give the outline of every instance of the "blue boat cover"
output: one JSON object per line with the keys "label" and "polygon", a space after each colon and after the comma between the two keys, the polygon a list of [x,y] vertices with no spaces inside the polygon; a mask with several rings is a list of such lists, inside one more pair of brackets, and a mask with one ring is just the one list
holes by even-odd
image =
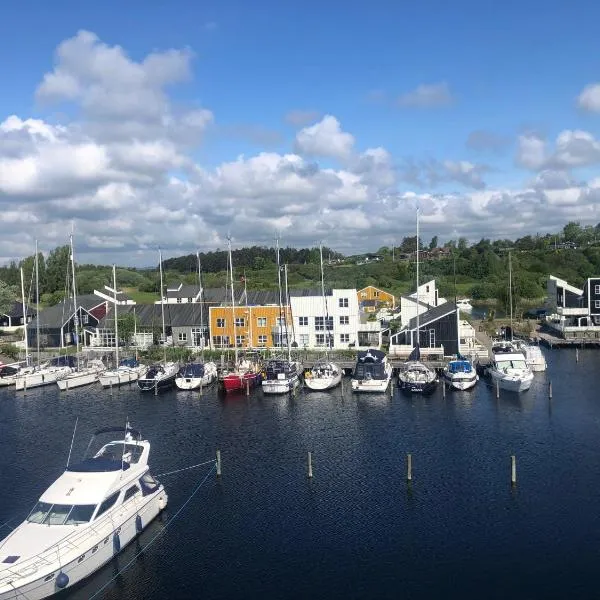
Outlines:
{"label": "blue boat cover", "polygon": [[448,363],[448,369],[450,373],[458,373],[462,372],[467,373],[472,372],[473,368],[471,364],[468,360],[463,359],[461,360],[453,360]]}
{"label": "blue boat cover", "polygon": [[189,378],[199,378],[203,377],[205,372],[204,365],[201,363],[188,363],[178,371],[178,377]]}
{"label": "blue boat cover", "polygon": [[130,358],[125,358],[121,360],[119,364],[120,366],[124,366],[132,368],[135,368],[139,366],[139,362],[134,358],[132,357],[128,357]]}

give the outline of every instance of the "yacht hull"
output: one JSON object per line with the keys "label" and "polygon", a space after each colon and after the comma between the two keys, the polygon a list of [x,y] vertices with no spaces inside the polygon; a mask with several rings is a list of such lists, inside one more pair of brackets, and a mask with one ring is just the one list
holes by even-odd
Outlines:
{"label": "yacht hull", "polygon": [[477,374],[474,371],[473,374],[469,376],[462,376],[460,377],[444,374],[443,379],[446,384],[452,389],[460,391],[464,391],[473,388],[476,384],[479,379]]}
{"label": "yacht hull", "polygon": [[53,384],[70,374],[73,370],[69,367],[57,367],[59,368],[42,372],[38,371],[15,379],[15,384],[16,390],[24,390]]}
{"label": "yacht hull", "polygon": [[342,377],[342,372],[336,374],[329,377],[311,377],[309,378],[305,377],[304,381],[307,388],[311,390],[318,391],[322,391],[334,388],[335,387],[340,384]]}
{"label": "yacht hull", "polygon": [[506,376],[491,369],[490,373],[494,386],[498,385],[500,389],[513,392],[522,392],[526,391],[531,387],[533,380],[533,374],[520,377],[516,376]]}
{"label": "yacht hull", "polygon": [[416,381],[404,381],[399,378],[398,381],[398,386],[403,393],[408,394],[412,394],[416,393],[425,395],[432,394],[435,390],[437,385],[437,381],[424,382]]}
{"label": "yacht hull", "polygon": [[202,377],[177,377],[175,380],[175,384],[178,389],[185,390],[193,390],[200,389],[201,386],[204,387],[213,383],[214,379],[213,374],[208,374]]}
{"label": "yacht hull", "polygon": [[141,392],[149,392],[164,391],[172,388],[175,382],[176,375],[175,373],[158,379],[151,379],[139,378],[137,383],[139,388]]}
{"label": "yacht hull", "polygon": [[369,379],[371,380],[364,380],[352,379],[351,382],[352,391],[359,393],[385,393],[390,385],[391,375],[385,379],[381,380]]}
{"label": "yacht hull", "polygon": [[292,392],[300,383],[299,376],[297,374],[283,379],[267,379],[262,381],[262,389],[264,394],[283,394]]}
{"label": "yacht hull", "polygon": [[[58,558],[34,561],[25,568],[15,565],[16,574],[0,574],[0,600],[12,600],[16,598],[26,598],[30,600],[41,600],[52,596],[65,589],[69,589],[96,572],[120,552],[150,524],[166,506],[169,498],[162,486],[146,498],[144,504],[134,503],[127,509],[119,511],[110,518],[104,519],[102,525],[86,528],[87,531],[73,533],[65,538],[60,545],[60,552],[54,551],[54,557],[60,556],[60,563]],[[64,578],[57,579],[61,572],[67,576],[67,584],[59,587],[59,583],[64,583]]]}
{"label": "yacht hull", "polygon": [[222,388],[227,392],[235,392],[244,391],[247,389],[252,389],[259,385],[262,378],[260,373],[254,372],[247,372],[242,374],[234,373],[230,373],[224,376],[221,380]]}
{"label": "yacht hull", "polygon": [[92,372],[84,373],[73,373],[62,379],[57,380],[57,384],[60,390],[63,391],[88,385],[95,383],[98,379],[98,374],[97,370]]}
{"label": "yacht hull", "polygon": [[118,386],[134,382],[138,380],[141,373],[141,370],[132,369],[127,371],[123,370],[106,372],[100,375],[98,379],[103,388],[106,388],[114,386]]}

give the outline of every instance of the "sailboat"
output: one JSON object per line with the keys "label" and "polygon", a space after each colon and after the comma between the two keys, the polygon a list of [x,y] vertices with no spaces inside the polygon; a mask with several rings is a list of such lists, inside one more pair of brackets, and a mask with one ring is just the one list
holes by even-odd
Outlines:
{"label": "sailboat", "polygon": [[238,347],[236,318],[235,313],[235,293],[233,283],[233,268],[232,259],[231,238],[228,236],[228,256],[230,283],[231,299],[231,314],[233,329],[234,363],[228,371],[222,373],[220,383],[225,392],[232,392],[249,390],[260,384],[262,378],[261,371],[261,365],[250,356],[240,357]]}
{"label": "sailboat", "polygon": [[26,302],[24,288],[24,278],[23,269],[21,266],[20,271],[21,285],[23,322],[25,358],[25,363],[17,363],[9,365],[4,365],[0,366],[0,387],[14,385],[17,377],[33,372],[34,368],[30,364],[29,347],[28,349],[27,317]]}
{"label": "sailboat", "polygon": [[116,367],[105,371],[99,375],[99,381],[103,388],[118,386],[136,381],[145,372],[146,368],[142,365],[141,366],[135,358],[125,358],[120,361],[119,352],[118,313],[118,308],[116,276],[116,265],[113,265],[113,290],[107,287],[108,291],[113,291],[114,313],[115,337],[115,361]]}
{"label": "sailboat", "polygon": [[[305,372],[304,379],[305,385],[312,390],[325,390],[333,388],[340,384],[343,373],[339,366],[329,359],[327,352],[325,357],[316,361],[312,368]],[[322,243],[320,249],[321,288],[324,307],[324,311],[327,336],[327,349],[330,347],[329,341],[332,333],[328,331],[329,319],[327,299],[325,294]]]}
{"label": "sailboat", "polygon": [[[99,374],[105,370],[105,366],[101,360],[94,359],[87,362],[86,367],[80,368],[80,363],[78,360],[76,370],[70,373],[56,382],[60,390],[63,391],[92,384],[96,382]],[[74,310],[75,335],[76,347],[76,354],[79,355],[80,343],[80,332],[79,328],[80,314],[77,302],[76,281],[73,239],[72,233],[70,236],[70,261],[72,273],[72,294]]]}
{"label": "sailboat", "polygon": [[286,308],[285,312],[282,298],[281,273],[279,247],[279,240],[277,240],[276,257],[278,276],[280,321],[278,330],[279,332],[279,342],[282,343],[282,331],[285,331],[285,335],[287,344],[287,358],[275,356],[267,361],[265,371],[266,375],[262,382],[263,393],[268,394],[280,394],[292,392],[300,383],[301,366],[299,362],[291,360],[291,341],[289,333],[287,329],[287,308],[289,304],[287,278],[287,265],[284,266],[285,280],[285,292]]}
{"label": "sailboat", "polygon": [[200,318],[201,340],[201,362],[191,362],[181,367],[175,379],[175,383],[178,388],[184,390],[194,390],[212,384],[217,378],[217,367],[213,361],[206,362],[203,360],[204,356],[205,337],[204,336],[204,313],[203,309],[204,297],[201,274],[201,265],[199,252],[197,252],[198,276],[198,280],[200,291]]}
{"label": "sailboat", "polygon": [[177,363],[166,361],[166,344],[167,340],[166,335],[164,308],[163,272],[162,267],[162,254],[159,248],[159,260],[160,282],[162,334],[163,350],[163,362],[152,365],[148,368],[144,375],[138,378],[138,386],[142,392],[152,392],[157,393],[163,390],[170,389],[173,385],[178,371],[178,367]]}
{"label": "sailboat", "polygon": [[40,304],[39,299],[39,264],[38,245],[36,241],[34,267],[35,271],[36,291],[36,305],[37,309],[36,324],[37,364],[33,371],[17,375],[15,378],[15,390],[20,391],[52,384],[71,373],[74,369],[76,365],[76,359],[72,356],[63,355],[53,358],[41,364],[40,357],[40,317],[39,308]]}
{"label": "sailboat", "polygon": [[527,364],[525,354],[518,350],[513,344],[512,333],[513,329],[512,324],[513,311],[512,302],[512,266],[511,255],[509,251],[509,272],[510,338],[504,343],[492,345],[492,360],[490,365],[487,369],[487,374],[491,376],[493,382],[500,388],[508,391],[519,392],[525,391],[530,388],[534,378],[533,372]]}
{"label": "sailboat", "polygon": [[416,217],[416,300],[417,305],[416,324],[416,341],[406,363],[400,370],[398,374],[398,385],[400,389],[406,393],[416,393],[429,394],[434,391],[437,383],[437,378],[436,373],[420,361],[420,348],[419,307],[419,209],[417,206]]}

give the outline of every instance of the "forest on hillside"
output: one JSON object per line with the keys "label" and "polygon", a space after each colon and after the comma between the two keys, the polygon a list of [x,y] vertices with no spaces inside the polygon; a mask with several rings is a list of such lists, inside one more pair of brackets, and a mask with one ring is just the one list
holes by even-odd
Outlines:
{"label": "forest on hillside", "polygon": [[[587,277],[600,275],[600,225],[587,228],[571,221],[557,234],[527,236],[514,240],[482,240],[469,246],[465,238],[447,241],[443,246],[447,251],[432,258],[428,252],[422,254],[420,281],[436,277],[441,294],[446,297],[467,296],[477,300],[497,300],[501,306],[507,303],[508,289],[509,255],[512,265],[513,293],[517,307],[539,302],[545,295],[547,278],[551,274],[561,277],[580,287]],[[374,285],[398,295],[414,289],[416,277],[415,262],[416,236],[406,237],[396,248],[380,247],[366,262],[365,255],[348,257],[328,248],[323,249],[326,285],[330,287],[359,289],[368,285]],[[274,289],[277,285],[277,273],[274,248],[255,246],[232,250],[235,280],[239,285],[243,276],[249,289]],[[56,304],[66,295],[69,246],[61,246],[53,250],[45,257],[41,252],[38,256],[40,299],[44,305]],[[281,248],[281,262],[288,264],[289,287],[317,287],[320,282],[320,248]],[[0,306],[20,296],[20,267],[24,272],[26,295],[32,302],[34,298],[34,255],[0,268]],[[160,282],[158,265],[153,269],[117,268],[118,287],[135,293],[148,295],[147,302],[159,297]],[[199,253],[204,287],[223,287],[227,280],[227,250]],[[112,283],[112,266],[78,264],[76,269],[78,293],[85,295]],[[178,281],[195,284],[198,280],[198,262],[195,254],[163,260],[164,284]],[[439,248],[435,237],[429,242],[420,238],[419,247],[424,250]]]}

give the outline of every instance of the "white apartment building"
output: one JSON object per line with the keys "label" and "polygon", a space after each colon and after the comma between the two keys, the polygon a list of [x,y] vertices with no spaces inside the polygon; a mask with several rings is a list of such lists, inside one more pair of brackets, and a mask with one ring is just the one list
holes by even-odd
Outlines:
{"label": "white apartment building", "polygon": [[339,350],[358,346],[358,332],[360,324],[360,318],[357,293],[356,289],[335,289],[326,291],[325,302],[320,292],[316,290],[290,290],[290,302],[293,321],[293,337],[299,349],[305,348],[315,349],[328,347]]}
{"label": "white apartment building", "polygon": [[432,308],[439,306],[447,302],[445,298],[440,297],[437,289],[435,280],[431,280],[420,285],[418,295],[416,291],[409,295],[400,297],[400,315],[402,327],[406,325],[419,314],[423,314]]}

